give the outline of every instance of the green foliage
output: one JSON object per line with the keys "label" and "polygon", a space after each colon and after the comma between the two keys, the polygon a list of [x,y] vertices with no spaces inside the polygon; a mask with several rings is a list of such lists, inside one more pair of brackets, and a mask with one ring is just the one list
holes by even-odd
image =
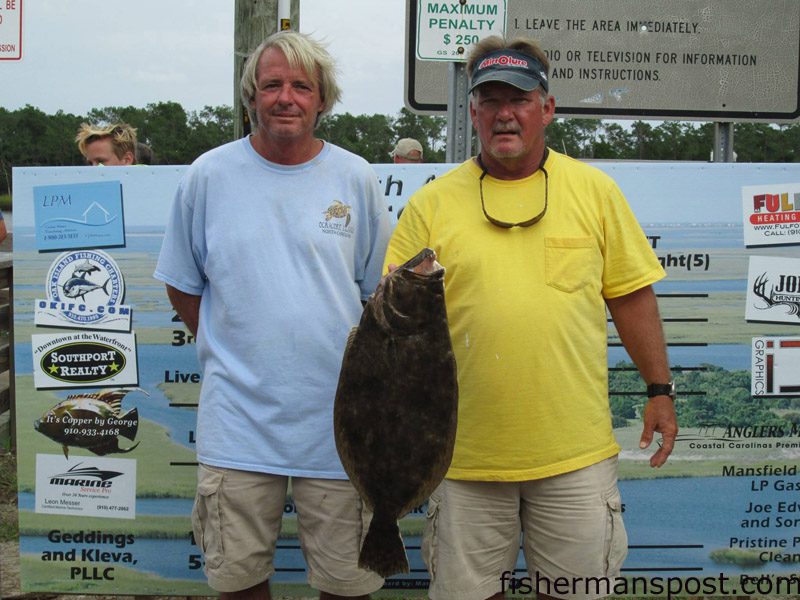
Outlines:
{"label": "green foliage", "polygon": [[[675,371],[675,379],[678,395],[676,405],[679,427],[702,427],[710,425],[725,427],[744,427],[755,423],[760,426],[779,425],[789,428],[800,416],[796,411],[781,414],[776,400],[760,396],[753,397],[750,393],[750,375],[748,371],[729,371],[717,366],[704,364],[701,370]],[[616,365],[619,370],[614,370],[609,373],[610,404],[613,417],[632,418],[631,411],[639,416],[646,402],[645,387],[633,364],[621,362]],[[639,391],[640,395],[619,395],[619,392]]]}
{"label": "green foliage", "polygon": [[395,118],[384,115],[353,115],[349,113],[329,115],[322,119],[316,132],[319,137],[359,155],[372,164],[392,162],[390,153],[399,138],[409,137],[417,139],[423,147],[424,162],[443,162],[445,158],[446,122],[445,117],[417,115],[403,108]]}
{"label": "green foliage", "polygon": [[[144,108],[129,106],[95,108],[84,116],[61,112],[49,115],[30,105],[11,111],[0,107],[0,195],[9,192],[11,187],[11,170],[13,166],[47,166],[80,165],[84,162],[73,140],[80,122],[105,123],[124,121],[137,128],[139,139],[152,148],[159,164],[188,164],[204,152],[233,139],[233,108],[229,106],[206,107],[199,111],[187,111],[177,102],[148,103]],[[591,119],[567,119],[557,118],[547,128],[547,144],[556,150],[581,159],[681,160],[709,161],[713,147],[714,123],[666,121],[659,123],[636,121],[624,125],[614,122]],[[416,115],[403,107],[396,116],[337,114],[327,116],[320,122],[317,133],[322,138],[358,154],[371,163],[391,162],[389,153],[398,139],[409,136],[420,141],[424,150],[425,163],[445,161],[446,118],[442,116]],[[734,145],[738,162],[800,162],[800,123],[783,124],[738,123],[734,127]]]}
{"label": "green foliage", "polygon": [[81,122],[100,123],[127,122],[137,129],[138,140],[153,148],[158,164],[188,164],[205,151],[229,141],[233,138],[233,110],[230,106],[206,107],[198,112],[186,112],[179,103],[172,102],[149,103],[145,108],[128,107],[109,107],[94,109],[84,116],[69,114],[60,111],[50,116],[30,105],[12,112],[0,107],[0,194],[8,193],[11,188],[11,167],[34,166],[72,166],[85,164],[74,140]]}

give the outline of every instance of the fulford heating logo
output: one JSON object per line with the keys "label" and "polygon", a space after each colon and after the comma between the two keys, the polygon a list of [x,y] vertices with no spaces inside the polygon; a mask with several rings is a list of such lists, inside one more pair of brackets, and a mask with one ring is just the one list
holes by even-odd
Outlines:
{"label": "fulford heating logo", "polygon": [[349,227],[351,220],[351,216],[352,206],[335,199],[324,212],[323,210],[324,221],[320,221],[319,225],[320,229],[323,233],[337,235],[345,237],[352,237],[354,231]]}
{"label": "fulford heating logo", "polygon": [[47,276],[47,300],[36,300],[35,323],[43,326],[73,327],[130,331],[130,307],[120,304],[124,297],[124,281],[120,270],[112,258],[104,252],[96,250],[64,252],[52,264]]}
{"label": "fulford heating logo", "polygon": [[787,245],[800,244],[800,184],[780,184],[776,185],[747,186],[742,188],[743,224],[745,246],[774,245]]}
{"label": "fulford heating logo", "polygon": [[795,223],[800,222],[800,193],[795,193],[791,195],[787,192],[779,193],[764,193],[753,195],[753,213],[750,218],[750,222],[754,224],[775,223]]}

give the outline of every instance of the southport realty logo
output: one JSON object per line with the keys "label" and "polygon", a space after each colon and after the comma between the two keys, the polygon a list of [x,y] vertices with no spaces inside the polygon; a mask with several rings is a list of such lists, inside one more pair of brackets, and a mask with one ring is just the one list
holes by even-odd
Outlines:
{"label": "southport realty logo", "polygon": [[125,291],[123,276],[115,261],[106,253],[98,250],[83,250],[63,253],[54,260],[48,272],[46,282],[47,298],[35,300],[35,324],[40,326],[82,328],[119,331],[130,331],[130,307],[121,304]]}
{"label": "southport realty logo", "polygon": [[131,333],[92,333],[84,332],[67,334],[40,334],[32,335],[34,386],[38,389],[45,389],[79,387],[92,387],[110,385],[138,385],[138,371],[136,358],[135,335]]}

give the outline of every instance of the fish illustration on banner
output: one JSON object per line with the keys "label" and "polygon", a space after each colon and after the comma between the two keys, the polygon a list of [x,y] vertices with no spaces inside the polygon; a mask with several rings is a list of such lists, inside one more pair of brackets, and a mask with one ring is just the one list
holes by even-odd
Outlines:
{"label": "fish illustration on banner", "polygon": [[99,456],[116,453],[128,453],[135,449],[139,443],[124,449],[119,447],[119,438],[123,437],[131,441],[135,440],[139,424],[138,410],[134,407],[123,414],[121,408],[122,399],[131,391],[139,391],[149,396],[148,392],[140,388],[130,389],[109,389],[94,393],[69,395],[34,422],[34,429],[52,440],[61,444],[65,457],[69,456],[69,447],[77,447],[86,449]]}

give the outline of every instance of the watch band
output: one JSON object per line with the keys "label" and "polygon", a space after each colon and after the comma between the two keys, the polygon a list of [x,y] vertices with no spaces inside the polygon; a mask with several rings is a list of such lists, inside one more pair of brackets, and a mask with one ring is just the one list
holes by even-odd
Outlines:
{"label": "watch band", "polygon": [[675,385],[673,381],[670,382],[665,384],[657,383],[652,383],[647,386],[647,394],[649,398],[656,396],[664,395],[669,396],[673,401],[676,396]]}

